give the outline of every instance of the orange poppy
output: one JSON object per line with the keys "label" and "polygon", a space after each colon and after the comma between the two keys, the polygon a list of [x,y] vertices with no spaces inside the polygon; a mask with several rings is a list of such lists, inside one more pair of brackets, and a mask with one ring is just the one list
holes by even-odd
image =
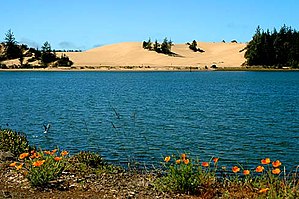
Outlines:
{"label": "orange poppy", "polygon": [[183,160],[187,159],[186,158],[186,154],[182,153],[184,154],[181,154],[182,161]]}
{"label": "orange poppy", "polygon": [[50,155],[52,153],[49,151],[44,151],[45,154]]}
{"label": "orange poppy", "polygon": [[181,162],[181,160],[179,158],[177,161],[176,159],[176,164],[180,164]]}
{"label": "orange poppy", "polygon": [[169,157],[171,156],[168,156],[164,158],[164,160],[165,162],[169,162],[171,158]]}
{"label": "orange poppy", "polygon": [[62,157],[55,157],[54,159],[55,161],[59,161],[62,160]]}
{"label": "orange poppy", "polygon": [[236,173],[240,171],[240,168],[238,166],[234,166],[232,169],[233,172]]}
{"label": "orange poppy", "polygon": [[41,157],[38,153],[35,153],[29,157],[32,159],[39,158]]}
{"label": "orange poppy", "polygon": [[264,158],[266,159],[262,159],[261,162],[263,164],[269,164],[271,162],[270,158]]}
{"label": "orange poppy", "polygon": [[259,172],[263,172],[264,171],[264,167],[262,166],[258,166],[255,171],[261,173]]}
{"label": "orange poppy", "polygon": [[265,193],[270,189],[268,188],[264,188],[260,190],[259,189],[259,193]]}
{"label": "orange poppy", "polygon": [[20,166],[16,166],[16,170],[20,170],[23,166],[23,164],[18,165]]}
{"label": "orange poppy", "polygon": [[281,166],[282,163],[278,160],[277,160],[273,162],[272,163],[273,168],[274,167],[278,167]]}
{"label": "orange poppy", "polygon": [[19,157],[19,159],[24,159],[29,156],[29,153],[22,153]]}
{"label": "orange poppy", "polygon": [[213,158],[213,162],[216,164],[218,162],[219,158],[215,158],[217,157]]}
{"label": "orange poppy", "polygon": [[57,149],[53,149],[55,150],[52,150],[50,154],[52,155],[57,152]]}
{"label": "orange poppy", "polygon": [[209,167],[209,163],[207,162],[202,162],[202,166],[205,167]]}
{"label": "orange poppy", "polygon": [[31,150],[31,152],[29,153],[34,154],[35,152],[35,150]]}
{"label": "orange poppy", "polygon": [[280,174],[281,170],[278,168],[276,168],[272,170],[272,173],[277,175]]}
{"label": "orange poppy", "polygon": [[189,164],[189,159],[185,159],[182,161],[186,164]]}
{"label": "orange poppy", "polygon": [[15,167],[17,163],[15,162],[12,163],[8,166],[12,167]]}
{"label": "orange poppy", "polygon": [[62,156],[66,156],[68,153],[67,151],[62,151],[61,154]]}
{"label": "orange poppy", "polygon": [[46,160],[38,160],[40,161],[33,162],[32,165],[36,167],[38,167],[42,165],[45,161]]}
{"label": "orange poppy", "polygon": [[249,175],[250,174],[250,170],[244,170],[243,173],[245,175]]}

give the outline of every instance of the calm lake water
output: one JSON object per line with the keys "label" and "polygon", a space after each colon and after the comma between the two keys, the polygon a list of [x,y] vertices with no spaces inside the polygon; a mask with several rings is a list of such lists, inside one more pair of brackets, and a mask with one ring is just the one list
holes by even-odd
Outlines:
{"label": "calm lake water", "polygon": [[[31,143],[44,148],[52,148],[56,146],[74,153],[83,150],[99,152],[110,162],[124,164],[130,161],[136,161],[146,165],[158,165],[162,160],[163,156],[181,152],[187,152],[203,161],[209,161],[212,156],[220,157],[223,164],[229,165],[239,163],[253,166],[259,164],[261,158],[269,157],[273,159],[279,159],[286,165],[290,167],[299,164],[299,72],[138,72],[0,72],[0,126],[4,128],[8,127],[15,130],[25,132]],[[50,133],[44,134],[43,124],[51,124]]]}

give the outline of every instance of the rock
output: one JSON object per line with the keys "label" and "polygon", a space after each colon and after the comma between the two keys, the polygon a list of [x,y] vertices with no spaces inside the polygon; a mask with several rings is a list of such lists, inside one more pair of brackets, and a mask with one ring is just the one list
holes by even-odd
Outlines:
{"label": "rock", "polygon": [[16,159],[14,157],[14,156],[10,151],[6,152],[0,151],[0,160],[3,161],[8,161]]}

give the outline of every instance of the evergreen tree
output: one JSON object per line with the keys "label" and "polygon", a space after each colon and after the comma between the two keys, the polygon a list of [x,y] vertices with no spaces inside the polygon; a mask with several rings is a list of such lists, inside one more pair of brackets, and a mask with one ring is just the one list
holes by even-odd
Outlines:
{"label": "evergreen tree", "polygon": [[73,62],[68,58],[70,57],[68,57],[64,54],[62,54],[60,58],[59,58],[57,63],[59,67],[60,66],[64,66],[69,67],[73,65]]}
{"label": "evergreen tree", "polygon": [[43,45],[42,47],[41,60],[43,65],[47,67],[48,67],[49,64],[57,60],[57,58],[55,54],[53,53],[52,52],[50,43],[46,41]]}
{"label": "evergreen tree", "polygon": [[147,43],[146,49],[151,50],[152,50],[152,43],[150,37]]}
{"label": "evergreen tree", "polygon": [[154,45],[153,49],[154,51],[159,52],[160,50],[159,46],[160,48],[160,45],[156,39]]}
{"label": "evergreen tree", "polygon": [[171,46],[169,42],[168,41],[167,37],[165,38],[164,39],[161,45],[161,52],[165,54],[170,54],[171,52]]}
{"label": "evergreen tree", "polygon": [[15,59],[20,57],[22,52],[21,51],[21,50],[17,44],[13,33],[10,28],[6,34],[5,35],[5,43],[4,41],[5,47],[5,55],[7,59]]}
{"label": "evergreen tree", "polygon": [[298,38],[299,33],[291,28],[284,25],[278,32],[275,28],[272,33],[268,30],[265,32],[258,26],[255,34],[252,39],[248,44],[246,48],[247,50],[245,56],[248,65],[255,65],[274,66],[281,67],[286,66],[290,66],[295,68],[299,68],[299,36]]}
{"label": "evergreen tree", "polygon": [[197,43],[194,39],[191,44],[190,43],[189,48],[195,52],[197,52]]}

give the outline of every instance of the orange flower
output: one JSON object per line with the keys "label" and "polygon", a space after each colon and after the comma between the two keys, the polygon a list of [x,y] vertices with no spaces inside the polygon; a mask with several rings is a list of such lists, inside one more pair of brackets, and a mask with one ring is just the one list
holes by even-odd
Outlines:
{"label": "orange flower", "polygon": [[270,158],[264,158],[266,159],[262,159],[261,162],[263,164],[269,164],[271,162]]}
{"label": "orange flower", "polygon": [[263,172],[264,171],[264,167],[262,166],[258,166],[255,171],[261,173],[259,172]]}
{"label": "orange flower", "polygon": [[233,172],[236,173],[240,171],[240,168],[238,166],[234,166],[232,169]]}
{"label": "orange flower", "polygon": [[189,159],[185,159],[183,160],[184,164],[189,164]]}
{"label": "orange flower", "polygon": [[66,156],[68,153],[67,151],[62,151],[61,154],[62,156]]}
{"label": "orange flower", "polygon": [[165,162],[169,162],[171,158],[169,157],[171,156],[168,156],[164,158],[164,160]]}
{"label": "orange flower", "polygon": [[264,188],[260,190],[259,189],[259,193],[265,193],[270,189],[268,188]]}
{"label": "orange flower", "polygon": [[213,158],[214,165],[215,164],[218,162],[219,158],[215,158],[217,157]]}
{"label": "orange flower", "polygon": [[44,151],[45,154],[50,155],[52,153],[49,151]]}
{"label": "orange flower", "polygon": [[282,163],[278,160],[277,160],[273,162],[272,163],[273,168],[274,167],[278,167],[281,166]]}
{"label": "orange flower", "polygon": [[62,157],[55,157],[54,159],[55,161],[59,161],[62,160]]}
{"label": "orange flower", "polygon": [[250,174],[250,170],[244,170],[243,173],[245,175],[249,175]]}
{"label": "orange flower", "polygon": [[29,156],[29,153],[22,153],[19,157],[19,159],[24,159]]}
{"label": "orange flower", "polygon": [[182,153],[184,154],[181,154],[182,161],[183,160],[187,159],[186,158],[186,154]]}
{"label": "orange flower", "polygon": [[177,161],[176,159],[176,164],[180,164],[181,162],[181,160],[179,158]]}
{"label": "orange flower", "polygon": [[16,170],[20,170],[23,166],[23,164],[18,165],[20,166],[16,166]]}
{"label": "orange flower", "polygon": [[8,166],[12,167],[15,167],[17,163],[15,162],[12,163]]}
{"label": "orange flower", "polygon": [[38,153],[35,153],[29,157],[32,159],[39,158],[41,157]]}
{"label": "orange flower", "polygon": [[277,175],[280,174],[281,170],[278,168],[276,168],[272,170],[272,173]]}
{"label": "orange flower", "polygon": [[52,150],[50,154],[52,155],[57,152],[57,149],[53,149],[55,150]]}
{"label": "orange flower", "polygon": [[207,162],[202,162],[202,166],[205,167],[209,167],[209,163]]}
{"label": "orange flower", "polygon": [[45,161],[46,160],[38,160],[40,161],[33,162],[32,165],[36,167],[38,167],[42,165]]}
{"label": "orange flower", "polygon": [[30,154],[34,154],[35,152],[35,150],[31,150]]}

